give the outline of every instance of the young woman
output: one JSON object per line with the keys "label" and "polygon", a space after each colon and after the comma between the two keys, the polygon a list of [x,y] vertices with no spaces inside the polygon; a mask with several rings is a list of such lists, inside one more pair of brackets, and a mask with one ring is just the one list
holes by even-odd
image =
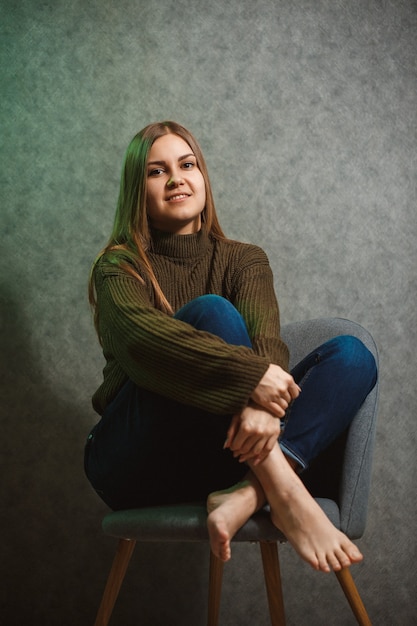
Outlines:
{"label": "young woman", "polygon": [[204,158],[195,139],[185,128],[171,121],[149,125],[134,137],[126,153],[114,226],[110,240],[93,265],[90,282],[90,299],[95,311],[95,323],[106,362],[103,381],[93,398],[93,405],[101,418],[88,437],[85,458],[86,473],[96,491],[112,509],[207,499],[209,536],[213,553],[226,562],[231,556],[230,542],[234,534],[257,509],[269,502],[272,522],[283,531],[298,553],[316,569],[324,571],[337,570],[363,559],[355,545],[329,521],[298,477],[308,464],[346,429],[377,379],[374,358],[359,340],[349,336],[338,337],[319,347],[294,369],[293,376],[288,371],[288,349],[280,338],[279,312],[267,257],[259,247],[226,239],[218,222]]}

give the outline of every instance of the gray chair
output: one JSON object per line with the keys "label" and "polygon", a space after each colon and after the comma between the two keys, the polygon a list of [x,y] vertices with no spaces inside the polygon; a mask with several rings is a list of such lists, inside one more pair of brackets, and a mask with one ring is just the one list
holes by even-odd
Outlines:
{"label": "gray chair", "polygon": [[[377,385],[370,394],[354,419],[347,434],[330,448],[326,458],[321,459],[306,478],[306,484],[332,522],[352,539],[359,539],[365,530],[376,421],[378,390]],[[105,516],[102,525],[105,534],[118,538],[118,546],[94,626],[107,626],[133,551],[137,542],[208,542],[205,503],[184,505],[155,507],[114,512]],[[267,507],[254,515],[235,536],[234,541],[243,542],[259,542],[261,551],[271,622],[272,626],[283,626],[285,622],[284,604],[281,583],[277,544],[286,541],[285,536],[270,523]],[[291,365],[298,362],[313,349],[327,340],[338,335],[354,335],[363,341],[377,359],[377,349],[369,332],[354,322],[338,318],[327,318],[289,324],[282,328],[282,335],[291,350]],[[208,600],[208,626],[218,625],[222,581],[223,563],[210,552],[210,566]],[[359,624],[366,625],[371,624],[350,572],[350,567],[335,573]],[[332,472],[327,470],[331,464]]]}

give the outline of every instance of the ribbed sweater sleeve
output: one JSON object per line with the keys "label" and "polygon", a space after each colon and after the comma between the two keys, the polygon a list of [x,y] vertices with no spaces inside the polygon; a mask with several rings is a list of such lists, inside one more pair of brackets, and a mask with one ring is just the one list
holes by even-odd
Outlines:
{"label": "ribbed sweater sleeve", "polygon": [[100,329],[104,352],[107,362],[104,372],[105,383],[96,393],[93,399],[94,408],[101,414],[109,399],[116,393],[125,379],[130,378],[140,387],[166,396],[174,400],[218,414],[231,414],[241,410],[268,367],[269,359],[245,347],[232,346],[215,336],[198,330],[155,309],[150,300],[146,286],[119,268],[109,267],[104,261],[96,270],[96,284],[100,321]]}
{"label": "ribbed sweater sleeve", "polygon": [[103,256],[96,266],[94,273],[99,319],[99,330],[106,362],[103,382],[93,396],[93,406],[100,415],[114,398],[129,378],[140,387],[157,393],[182,403],[217,414],[230,414],[240,411],[246,404],[253,390],[272,362],[288,369],[288,350],[280,337],[279,309],[274,290],[273,277],[266,254],[259,247],[226,239],[215,240],[202,229],[197,234],[177,236],[157,231],[153,233],[149,258],[160,286],[175,311],[198,296],[211,293],[227,298],[243,315],[252,343],[252,349],[230,345],[214,335],[201,331],[158,310],[155,306],[153,290],[146,276],[142,282],[126,271],[126,257],[120,265],[114,257]]}
{"label": "ribbed sweater sleeve", "polygon": [[247,245],[243,247],[238,266],[234,273],[231,299],[234,305],[242,315],[245,320],[254,351],[259,355],[267,357],[269,362],[281,366],[284,370],[288,370],[289,364],[289,352],[287,347],[280,337],[280,320],[278,304],[275,293],[272,273],[267,256],[263,250],[256,246]]}

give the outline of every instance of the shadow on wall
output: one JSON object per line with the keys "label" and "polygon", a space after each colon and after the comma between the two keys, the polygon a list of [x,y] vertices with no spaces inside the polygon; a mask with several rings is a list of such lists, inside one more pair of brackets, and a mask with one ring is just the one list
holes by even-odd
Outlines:
{"label": "shadow on wall", "polygon": [[[100,520],[108,510],[90,487],[83,470],[83,446],[90,426],[88,413],[91,409],[88,403],[84,408],[73,389],[74,400],[62,391],[65,385],[57,392],[42,373],[35,347],[34,332],[37,320],[30,317],[30,307],[24,300],[24,280],[19,283],[19,297],[9,289],[1,293],[3,332],[1,372],[2,388],[1,396],[2,452],[1,456],[2,492],[2,529],[4,538],[0,555],[3,571],[7,573],[7,581],[2,587],[1,607],[2,621],[10,626],[25,624],[55,626],[58,618],[61,626],[93,623],[115,548],[116,543],[101,534]],[[138,596],[146,597],[148,608],[154,605],[152,594],[161,601],[160,589],[170,587],[171,607],[177,606],[178,613],[188,614],[192,623],[198,624],[200,614],[204,621],[205,588],[199,581],[206,581],[208,550],[200,546],[187,554],[187,573],[177,582],[181,589],[177,596],[172,572],[176,564],[185,558],[180,548],[158,546],[142,549],[138,546],[127,580],[126,590],[115,616],[115,624],[132,624],[139,608]],[[162,565],[158,573],[152,570],[155,554]],[[59,343],[59,328],[51,330]],[[191,604],[189,596],[191,588],[194,595]]]}
{"label": "shadow on wall", "polygon": [[[2,542],[2,564],[7,572],[8,585],[2,589],[6,596],[2,604],[3,619],[9,624],[20,623],[43,624],[52,623],[64,606],[65,580],[71,571],[73,576],[80,576],[86,560],[86,545],[81,530],[88,516],[88,487],[82,472],[82,442],[86,435],[82,431],[83,424],[76,404],[56,394],[51,384],[44,379],[34,347],[34,331],[36,319],[30,319],[30,307],[24,299],[26,292],[23,281],[17,281],[21,300],[11,293],[2,293],[3,337],[1,374],[2,384],[2,491],[3,529],[7,534],[7,541]],[[40,598],[34,606],[33,598]]]}

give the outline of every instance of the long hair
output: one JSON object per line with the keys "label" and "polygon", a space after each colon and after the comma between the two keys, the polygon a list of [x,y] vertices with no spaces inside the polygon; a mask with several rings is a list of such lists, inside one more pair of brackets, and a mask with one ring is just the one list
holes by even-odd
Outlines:
{"label": "long hair", "polygon": [[148,125],[134,136],[127,149],[123,166],[118,200],[112,233],[107,244],[94,261],[89,278],[89,300],[94,312],[94,323],[98,334],[98,319],[99,315],[94,284],[94,270],[99,259],[106,253],[110,261],[121,267],[143,283],[143,279],[135,265],[149,278],[154,292],[156,308],[172,315],[172,309],[157,281],[147,254],[151,243],[151,239],[146,206],[147,184],[147,163],[151,147],[158,138],[167,134],[175,134],[187,142],[196,158],[197,165],[202,174],[205,183],[206,201],[202,214],[202,222],[210,235],[218,239],[225,238],[217,217],[206,164],[201,149],[192,134],[177,122],[165,121]]}

